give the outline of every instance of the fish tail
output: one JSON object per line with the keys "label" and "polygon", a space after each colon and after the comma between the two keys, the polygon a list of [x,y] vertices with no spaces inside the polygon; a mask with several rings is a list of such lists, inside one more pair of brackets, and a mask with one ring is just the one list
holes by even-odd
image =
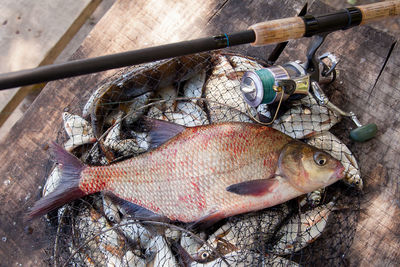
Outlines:
{"label": "fish tail", "polygon": [[43,215],[63,205],[86,195],[79,187],[80,177],[81,179],[81,173],[86,167],[78,158],[67,152],[64,148],[53,142],[51,148],[54,154],[56,162],[61,166],[61,176],[59,184],[54,191],[40,199],[40,200],[36,202],[27,215],[27,219],[30,220],[38,216]]}

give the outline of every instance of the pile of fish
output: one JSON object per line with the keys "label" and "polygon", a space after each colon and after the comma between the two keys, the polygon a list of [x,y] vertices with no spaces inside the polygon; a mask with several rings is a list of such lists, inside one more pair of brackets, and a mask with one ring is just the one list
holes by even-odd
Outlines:
{"label": "pile of fish", "polygon": [[[301,214],[286,203],[257,212],[239,215],[223,220],[219,226],[202,231],[161,222],[144,221],[130,217],[125,207],[117,204],[101,193],[87,197],[78,204],[66,205],[58,210],[58,220],[59,228],[71,223],[72,237],[67,243],[69,254],[68,260],[78,266],[245,266],[255,265],[276,266],[300,266],[290,257],[294,253],[300,251],[318,238],[329,223],[328,219],[335,208],[335,201],[324,202],[325,190],[321,189],[310,193],[300,204],[303,210]],[[260,115],[271,117],[269,111],[262,106],[255,110],[248,108],[240,93],[240,80],[244,72],[263,68],[262,64],[251,58],[237,55],[205,53],[161,61],[136,68],[113,81],[102,85],[90,96],[80,115],[63,112],[64,129],[68,137],[63,147],[88,165],[107,165],[148,151],[150,147],[148,131],[141,123],[143,116],[177,123],[188,127],[229,121],[253,122],[252,117]],[[273,123],[272,127],[294,138],[303,140],[309,144],[326,151],[341,162],[345,168],[346,182],[360,189],[362,185],[359,168],[353,154],[339,139],[329,132],[330,128],[340,121],[340,117],[318,103],[310,95],[293,103],[291,108]],[[43,189],[44,197],[54,190],[60,181],[60,168],[55,165]],[[64,218],[70,216],[69,221]]]}

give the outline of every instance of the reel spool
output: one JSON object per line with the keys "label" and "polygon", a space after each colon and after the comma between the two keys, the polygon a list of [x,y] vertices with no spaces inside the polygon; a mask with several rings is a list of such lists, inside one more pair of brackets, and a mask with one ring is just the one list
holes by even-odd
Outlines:
{"label": "reel spool", "polygon": [[281,66],[273,66],[268,68],[264,68],[256,71],[249,71],[244,74],[241,83],[241,87],[240,89],[246,102],[252,107],[256,107],[262,104],[271,104],[278,101],[282,98],[282,100],[287,100],[292,95],[300,94],[301,97],[307,95],[310,87],[310,76],[298,62],[290,62]]}

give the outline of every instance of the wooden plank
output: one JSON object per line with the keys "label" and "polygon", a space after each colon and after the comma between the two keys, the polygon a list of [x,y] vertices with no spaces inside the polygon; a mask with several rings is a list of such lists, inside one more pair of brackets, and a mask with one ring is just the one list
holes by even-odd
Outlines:
{"label": "wooden plank", "polygon": [[[333,92],[332,101],[348,111],[352,110],[357,114],[361,122],[365,124],[375,122],[378,126],[379,131],[377,137],[365,143],[357,143],[350,141],[348,137],[350,130],[356,128],[350,120],[345,120],[333,132],[341,138],[355,155],[359,163],[364,184],[359,221],[353,237],[353,243],[344,262],[348,266],[399,266],[400,244],[399,239],[400,223],[398,219],[400,214],[400,205],[399,184],[400,168],[399,164],[400,156],[400,118],[399,114],[400,80],[398,73],[400,62],[400,48],[395,37],[368,26],[363,26],[341,32],[337,32],[329,35],[320,49],[320,54],[329,51],[339,56],[340,60],[338,67],[340,74],[338,80],[326,90]],[[310,41],[300,40],[290,43],[280,62],[299,57],[299,51],[305,51]],[[315,1],[310,12],[317,14],[332,11],[332,8]]]}
{"label": "wooden plank", "polygon": [[[3,152],[0,156],[4,161],[0,171],[2,175],[0,186],[2,209],[0,213],[0,237],[5,238],[6,242],[0,242],[0,258],[5,260],[1,263],[7,266],[16,266],[20,263],[29,266],[35,266],[50,257],[41,250],[46,247],[45,228],[43,221],[37,220],[27,226],[23,221],[23,217],[27,210],[38,197],[40,190],[39,186],[43,184],[46,164],[48,160],[48,152],[40,148],[57,137],[62,111],[75,97],[83,94],[106,76],[116,71],[109,72],[96,74],[49,83],[32,105],[21,120],[17,122],[0,146]],[[181,1],[166,0],[162,1],[132,1],[124,0],[116,3],[96,26],[73,57],[74,59],[90,57],[144,47],[154,44],[158,44],[181,40],[198,36],[207,23],[207,18],[213,16],[223,2],[210,0],[202,2],[185,0]]]}
{"label": "wooden plank", "polygon": [[[10,237],[7,242],[0,243],[0,256],[8,260],[3,264],[12,265],[17,263],[33,264],[47,257],[41,250],[46,244],[44,225],[41,220],[36,220],[24,231],[27,225],[23,223],[22,218],[28,208],[39,196],[40,190],[39,186],[43,184],[48,156],[47,151],[42,149],[48,142],[55,140],[60,127],[62,110],[77,97],[79,99],[89,89],[93,89],[95,84],[114,72],[110,71],[105,73],[101,73],[53,82],[48,84],[23,117],[13,128],[0,147],[4,152],[0,157],[3,162],[0,170],[3,174],[3,182],[0,182],[0,200],[6,213],[0,213],[0,237]],[[267,19],[271,13],[251,19],[251,9],[245,12],[240,8],[235,8],[236,1],[223,1],[211,0],[200,2],[193,0],[176,1],[172,0],[154,1],[134,1],[123,0],[117,2],[102,19],[97,25],[73,57],[75,59],[102,55],[159,44],[205,36],[214,31],[233,18],[244,18],[249,25],[235,25],[242,29],[262,19]],[[224,13],[225,19],[218,22],[212,22],[213,18],[218,20],[220,11]],[[293,10],[286,9],[290,15],[297,13]],[[233,3],[226,12],[224,6]],[[36,247],[31,247],[34,242]],[[15,164],[17,158],[19,163]]]}
{"label": "wooden plank", "polygon": [[[0,60],[4,63],[0,65],[0,73],[2,73],[40,66],[49,64],[53,62],[87,19],[93,12],[102,0],[91,0],[77,1],[72,4],[64,1],[47,1],[43,2],[19,0],[7,0],[2,2],[2,6],[0,10],[0,16],[2,24],[0,34],[0,45],[2,49],[0,53]],[[39,85],[35,86],[28,86],[0,92],[0,127],[13,111],[29,92],[36,89],[40,89],[45,85]]]}
{"label": "wooden plank", "polygon": [[[41,249],[47,246],[43,222],[39,219],[28,225],[23,222],[22,218],[27,209],[39,196],[39,186],[43,184],[48,155],[44,148],[48,142],[54,140],[61,125],[61,113],[67,105],[76,106],[85,91],[94,88],[94,85],[116,71],[96,74],[49,83],[21,120],[14,126],[9,135],[0,145],[2,150],[0,171],[3,175],[0,184],[0,202],[3,208],[0,212],[0,237],[6,237],[6,242],[0,242],[0,255],[4,260],[4,265],[13,266],[20,262],[26,265],[37,265],[45,257]],[[339,81],[333,86],[336,91],[332,100],[341,106],[350,105],[360,116],[362,122],[376,121],[381,129],[377,139],[364,144],[351,143],[344,135],[348,134],[351,124],[347,121],[340,130],[345,141],[358,158],[366,186],[365,196],[361,199],[365,204],[370,201],[368,192],[376,192],[382,198],[376,198],[378,202],[366,214],[377,210],[383,225],[394,231],[399,224],[395,220],[391,221],[398,213],[389,209],[389,215],[385,215],[384,211],[388,206],[378,204],[391,199],[391,203],[398,203],[397,178],[399,174],[395,165],[398,160],[397,148],[390,150],[389,146],[395,147],[396,142],[391,140],[398,126],[399,115],[387,110],[382,99],[376,102],[373,96],[376,89],[385,90],[396,87],[398,76],[392,77],[391,73],[396,71],[400,56],[393,52],[383,73],[379,75],[394,41],[392,37],[368,27],[362,27],[344,32],[332,34],[320,51],[331,51],[341,55],[341,75]],[[115,4],[99,23],[74,56],[75,59],[101,55],[152,45],[193,38],[202,35],[214,34],[220,31],[228,32],[232,29],[240,30],[256,22],[273,17],[280,8],[281,1],[271,2],[271,6],[280,7],[269,11],[263,1],[255,1],[245,4],[240,1],[226,1],[208,0],[200,4],[193,0],[134,1],[122,0]],[[354,236],[354,245],[347,260],[352,265],[360,265],[362,258],[378,257],[376,262],[399,263],[398,255],[393,250],[398,248],[395,243],[390,243],[390,248],[381,243],[376,253],[381,252],[385,259],[378,255],[368,254],[357,243],[361,244],[370,237],[377,239],[391,238],[384,231],[374,232],[371,227],[364,226]],[[303,59],[308,41],[303,39],[290,44],[280,61]],[[370,179],[372,168],[378,162],[385,166],[390,166],[388,175],[383,185],[380,179]],[[261,48],[261,52],[244,45],[241,50],[265,59],[271,47]],[[318,13],[328,12],[328,8],[315,2],[313,9]],[[292,16],[296,11],[285,7],[286,11],[282,12],[281,16]],[[291,7],[290,0],[284,4]],[[385,197],[387,191],[392,198]],[[380,113],[373,112],[379,107]],[[371,225],[377,222],[373,220]]]}

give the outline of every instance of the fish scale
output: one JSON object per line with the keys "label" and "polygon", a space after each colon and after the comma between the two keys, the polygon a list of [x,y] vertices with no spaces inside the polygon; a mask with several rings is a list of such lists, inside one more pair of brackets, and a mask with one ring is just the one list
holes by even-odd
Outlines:
{"label": "fish scale", "polygon": [[62,167],[62,178],[56,190],[36,203],[29,216],[33,217],[42,214],[80,197],[100,191],[111,193],[124,200],[138,205],[170,219],[185,222],[214,221],[237,214],[262,209],[276,205],[298,196],[328,185],[344,177],[341,163],[326,153],[294,139],[272,128],[255,124],[235,122],[214,124],[187,128],[167,122],[151,120],[153,144],[159,146],[148,152],[126,160],[106,166],[93,167],[84,165],[75,157],[56,145],[53,148],[56,158]]}
{"label": "fish scale", "polygon": [[[83,173],[82,185],[91,183],[95,179],[103,179],[106,186],[102,190],[108,190],[122,198],[156,212],[160,211],[169,218],[187,222],[198,220],[216,209],[228,213],[227,207],[235,206],[247,210],[252,203],[252,197],[245,197],[227,192],[226,188],[230,185],[257,178],[266,178],[274,173],[280,150],[290,139],[284,135],[279,134],[267,127],[252,127],[234,123],[222,125],[216,125],[194,128],[189,128],[176,138],[171,140],[159,149],[111,166],[90,168],[86,169]],[[272,142],[281,143],[272,147]],[[264,158],[269,160],[264,164]],[[114,177],[110,180],[110,173]]]}

